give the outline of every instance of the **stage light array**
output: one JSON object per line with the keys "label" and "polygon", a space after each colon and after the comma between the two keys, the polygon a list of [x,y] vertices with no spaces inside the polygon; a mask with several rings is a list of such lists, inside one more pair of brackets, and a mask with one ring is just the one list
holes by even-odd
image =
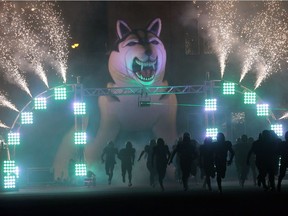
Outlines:
{"label": "stage light array", "polygon": [[3,167],[3,173],[7,175],[13,173],[16,175],[16,170],[15,161],[13,160],[4,160]]}
{"label": "stage light array", "polygon": [[16,188],[16,176],[14,175],[10,175],[8,176],[4,176],[4,189],[9,189]]}
{"label": "stage light array", "polygon": [[21,115],[21,124],[33,124],[33,113],[31,112],[22,112]]}
{"label": "stage light array", "polygon": [[256,93],[252,92],[245,92],[244,95],[244,104],[256,104]]}
{"label": "stage light array", "polygon": [[271,126],[271,130],[272,130],[278,135],[276,136],[282,137],[283,135],[283,128],[282,124],[272,124]]}
{"label": "stage light array", "polygon": [[87,140],[86,132],[75,132],[74,137],[74,143],[77,145],[82,144],[86,144]]}
{"label": "stage light array", "polygon": [[78,176],[85,176],[87,175],[87,171],[86,164],[75,164],[75,175]]}
{"label": "stage light array", "polygon": [[74,105],[74,115],[85,115],[86,113],[86,104],[82,102],[75,102]]}
{"label": "stage light array", "polygon": [[20,143],[20,133],[16,132],[11,132],[9,133],[8,134],[8,145],[19,145]]}
{"label": "stage light array", "polygon": [[205,99],[205,111],[216,111],[217,109],[217,100],[215,99]]}
{"label": "stage light array", "polygon": [[216,140],[217,136],[218,130],[217,128],[207,128],[206,131],[206,137],[212,137],[213,140]]}
{"label": "stage light array", "polygon": [[37,110],[43,110],[47,108],[47,105],[46,98],[42,97],[38,97],[40,98],[35,98],[34,101],[34,108]]}
{"label": "stage light array", "polygon": [[269,114],[269,105],[267,104],[257,104],[257,116],[268,116]]}
{"label": "stage light array", "polygon": [[223,94],[226,95],[234,95],[235,93],[235,83],[223,83]]}
{"label": "stage light array", "polygon": [[55,88],[54,91],[54,99],[57,100],[66,100],[67,98],[67,92],[65,87],[57,87],[59,88]]}
{"label": "stage light array", "polygon": [[11,160],[9,161],[4,161],[3,165],[4,183],[4,189],[7,189],[16,188],[16,181],[17,175],[16,170],[15,161]]}

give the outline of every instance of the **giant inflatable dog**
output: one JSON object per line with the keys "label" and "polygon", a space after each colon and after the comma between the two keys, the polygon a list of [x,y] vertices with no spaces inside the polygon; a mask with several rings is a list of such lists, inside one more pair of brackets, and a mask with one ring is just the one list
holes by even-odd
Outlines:
{"label": "giant inflatable dog", "polygon": [[[121,96],[113,97],[103,96],[99,97],[99,106],[101,115],[100,126],[93,144],[87,145],[85,156],[88,163],[97,160],[104,146],[110,140],[115,140],[118,134],[122,130],[131,131],[135,131],[151,129],[156,137],[163,137],[167,143],[174,143],[177,135],[176,130],[176,119],[177,103],[176,96],[172,94],[163,96],[157,95],[151,96],[151,106],[143,108],[138,106],[139,95],[127,96]],[[110,88],[116,87],[167,86],[167,82],[162,80],[165,74],[166,56],[166,51],[164,46],[159,37],[161,30],[161,19],[156,19],[150,23],[146,29],[140,30],[133,30],[122,20],[117,21],[117,34],[119,39],[115,48],[111,53],[109,59],[109,71],[115,83],[108,83],[107,87]],[[161,106],[153,105],[153,103],[161,103]]]}
{"label": "giant inflatable dog", "polygon": [[[150,98],[152,106],[146,107],[139,107],[138,104],[139,95],[119,96],[100,96],[98,102],[100,113],[100,121],[98,130],[94,140],[85,146],[84,154],[86,162],[89,168],[93,170],[100,158],[103,148],[107,145],[108,141],[117,139],[118,134],[122,131],[134,131],[151,130],[156,138],[163,137],[166,143],[172,145],[177,137],[176,125],[177,100],[175,94],[165,94],[163,95],[151,95]],[[159,37],[161,30],[161,21],[158,17],[150,23],[145,29],[132,29],[123,20],[118,20],[116,27],[118,39],[115,47],[110,54],[108,63],[109,71],[114,82],[107,84],[107,88],[122,87],[168,86],[168,82],[163,80],[165,72],[166,60],[166,51],[164,46]],[[67,154],[64,147],[62,147],[63,155]],[[156,103],[162,105],[152,105]],[[145,143],[142,143],[142,149]]]}

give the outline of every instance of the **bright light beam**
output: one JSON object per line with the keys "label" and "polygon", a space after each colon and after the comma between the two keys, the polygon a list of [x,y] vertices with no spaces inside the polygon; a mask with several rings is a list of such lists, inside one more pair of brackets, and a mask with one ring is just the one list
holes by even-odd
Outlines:
{"label": "bright light beam", "polygon": [[288,112],[286,112],[283,116],[279,118],[279,120],[286,119],[288,118]]}

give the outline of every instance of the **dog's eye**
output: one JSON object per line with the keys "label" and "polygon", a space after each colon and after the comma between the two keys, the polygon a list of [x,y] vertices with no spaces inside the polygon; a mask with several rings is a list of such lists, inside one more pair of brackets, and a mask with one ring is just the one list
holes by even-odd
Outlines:
{"label": "dog's eye", "polygon": [[158,45],[159,43],[159,41],[155,40],[151,40],[150,43],[154,45]]}
{"label": "dog's eye", "polygon": [[126,43],[125,46],[133,46],[139,43],[138,42],[138,41],[130,41]]}

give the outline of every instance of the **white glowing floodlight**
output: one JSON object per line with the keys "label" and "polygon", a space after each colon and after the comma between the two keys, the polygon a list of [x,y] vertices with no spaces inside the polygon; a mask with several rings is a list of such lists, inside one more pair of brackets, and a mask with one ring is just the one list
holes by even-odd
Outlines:
{"label": "white glowing floodlight", "polygon": [[19,145],[20,143],[20,133],[16,132],[11,132],[9,133],[8,134],[8,145]]}
{"label": "white glowing floodlight", "polygon": [[4,186],[3,184],[4,189],[12,189],[16,188],[16,176],[14,175],[7,175],[9,176],[4,176],[4,184],[3,182]]}
{"label": "white glowing floodlight", "polygon": [[269,114],[269,105],[267,104],[257,104],[257,116],[268,116]]}
{"label": "white glowing floodlight", "polygon": [[87,171],[86,164],[75,164],[75,175],[78,176],[85,176],[87,175]]}
{"label": "white glowing floodlight", "polygon": [[85,115],[86,113],[86,104],[82,102],[75,102],[74,105],[74,115]]}
{"label": "white glowing floodlight", "polygon": [[54,89],[54,99],[57,100],[66,100],[67,98],[67,91],[65,87],[58,87]]}
{"label": "white glowing floodlight", "polygon": [[9,189],[16,188],[17,170],[16,166],[15,165],[15,161],[13,160],[7,160],[3,161],[3,168],[2,166],[4,176],[3,180],[4,180],[3,184],[4,189]]}
{"label": "white glowing floodlight", "polygon": [[256,93],[254,92],[245,92],[244,95],[244,104],[256,104]]}
{"label": "white glowing floodlight", "polygon": [[275,124],[271,125],[271,130],[272,130],[278,135],[276,136],[282,137],[283,135],[283,128],[282,124]]}
{"label": "white glowing floodlight", "polygon": [[74,137],[74,143],[77,145],[86,144],[87,140],[87,137],[86,132],[75,132]]}
{"label": "white glowing floodlight", "polygon": [[21,124],[33,124],[33,113],[31,112],[22,112],[21,115]]}
{"label": "white glowing floodlight", "polygon": [[35,98],[34,101],[34,106],[35,110],[43,110],[47,108],[47,103],[46,98],[42,97],[38,97],[40,98]]}
{"label": "white glowing floodlight", "polygon": [[210,137],[213,139],[211,140],[216,140],[217,139],[218,129],[216,128],[207,128],[206,131],[206,137]]}
{"label": "white glowing floodlight", "polygon": [[217,100],[215,99],[205,99],[205,111],[216,111],[217,109]]}
{"label": "white glowing floodlight", "polygon": [[4,174],[8,174],[12,173],[16,174],[16,170],[15,161],[13,160],[4,160],[3,167],[3,172]]}
{"label": "white glowing floodlight", "polygon": [[223,83],[223,94],[226,95],[234,95],[235,93],[235,83]]}

